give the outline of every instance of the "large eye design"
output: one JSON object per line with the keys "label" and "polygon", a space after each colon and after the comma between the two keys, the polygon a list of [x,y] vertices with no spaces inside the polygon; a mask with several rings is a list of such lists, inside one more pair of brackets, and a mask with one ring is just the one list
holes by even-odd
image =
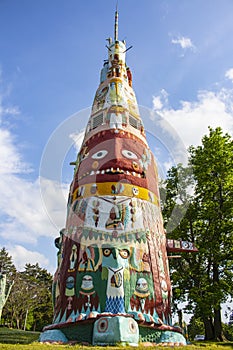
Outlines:
{"label": "large eye design", "polygon": [[106,248],[104,249],[103,250],[103,255],[107,257],[110,256],[111,252],[112,253],[111,249],[107,248]]}
{"label": "large eye design", "polygon": [[128,258],[130,254],[128,250],[126,249],[121,250],[119,252],[120,256],[124,259],[127,259]]}
{"label": "large eye design", "polygon": [[91,156],[93,160],[94,159],[101,159],[105,157],[107,155],[108,151],[106,150],[101,150],[95,153]]}
{"label": "large eye design", "polygon": [[108,319],[106,318],[101,318],[101,319],[97,321],[97,329],[99,333],[105,333],[107,331],[108,327]]}
{"label": "large eye design", "polygon": [[127,158],[130,159],[138,159],[137,155],[131,151],[129,150],[122,150],[122,155]]}

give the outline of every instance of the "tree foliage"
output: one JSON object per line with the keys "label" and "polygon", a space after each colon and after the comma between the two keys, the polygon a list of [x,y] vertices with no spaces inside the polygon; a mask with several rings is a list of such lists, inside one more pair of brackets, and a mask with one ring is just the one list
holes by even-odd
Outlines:
{"label": "tree foliage", "polygon": [[[206,339],[223,340],[221,317],[221,304],[226,301],[228,295],[233,295],[233,286],[232,282],[233,272],[233,152],[233,141],[228,134],[224,134],[220,128],[209,129],[209,134],[203,137],[201,146],[189,148],[189,165],[185,168],[179,165],[170,170],[166,181],[166,190],[167,196],[163,204],[163,211],[166,218],[172,217],[166,222],[169,238],[179,238],[193,242],[200,251],[196,254],[184,254],[181,260],[173,259],[171,266],[173,283],[177,286],[174,290],[174,301],[188,298],[187,309],[194,312],[196,318],[200,317],[204,323]],[[181,216],[182,220],[178,223]]]}
{"label": "tree foliage", "polygon": [[0,271],[4,274],[6,274],[8,278],[8,281],[12,282],[13,279],[15,274],[16,274],[16,269],[13,263],[12,258],[4,247],[0,250]]}
{"label": "tree foliage", "polygon": [[41,330],[44,326],[49,324],[52,320],[53,313],[51,295],[52,276],[46,269],[42,269],[38,264],[33,265],[29,264],[26,264],[23,271],[17,271],[12,262],[12,258],[8,253],[4,247],[0,252],[0,261],[3,270],[6,274],[9,281],[14,279],[14,284],[7,302],[3,311],[3,318],[6,323],[10,324],[11,327],[15,327],[19,329],[37,330]]}
{"label": "tree foliage", "polygon": [[192,316],[189,323],[188,327],[188,331],[189,339],[193,341],[196,335],[201,335],[205,333],[204,323],[203,322],[201,318],[199,317]]}

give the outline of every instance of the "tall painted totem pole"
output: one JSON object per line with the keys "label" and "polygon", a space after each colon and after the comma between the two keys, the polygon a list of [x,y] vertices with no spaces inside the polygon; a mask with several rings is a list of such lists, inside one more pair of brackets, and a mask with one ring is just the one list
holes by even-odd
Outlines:
{"label": "tall painted totem pole", "polygon": [[58,265],[53,285],[54,319],[53,324],[45,327],[40,337],[40,341],[80,342],[95,345],[109,345],[117,343],[127,343],[135,346],[140,342],[179,344],[185,344],[185,339],[178,328],[171,326],[171,289],[167,253],[167,242],[162,220],[159,195],[157,168],[153,154],[148,146],[143,125],[132,85],[132,74],[125,60],[126,50],[126,42],[118,40],[118,14],[116,11],[114,40],[108,39],[108,58],[104,63],[100,76],[100,84],[96,92],[90,116],[82,145],[75,162],[74,178],[71,184],[68,203],[66,227],[60,232],[60,237],[55,240],[55,244],[58,249]]}

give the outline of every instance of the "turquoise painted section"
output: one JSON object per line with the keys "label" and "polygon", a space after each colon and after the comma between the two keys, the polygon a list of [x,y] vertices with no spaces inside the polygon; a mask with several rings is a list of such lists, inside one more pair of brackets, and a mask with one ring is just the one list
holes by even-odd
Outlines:
{"label": "turquoise painted section", "polygon": [[184,336],[178,332],[170,330],[162,330],[153,328],[153,326],[138,325],[136,321],[131,317],[119,316],[103,316],[95,320],[90,318],[89,322],[85,321],[64,323],[59,325],[52,325],[48,327],[55,327],[52,329],[47,329],[40,335],[39,342],[60,342],[64,344],[76,342],[79,343],[101,346],[113,345],[118,344],[136,346],[142,343],[150,343],[151,345],[160,344],[166,344],[174,346],[183,345],[187,344]]}
{"label": "turquoise painted section", "polygon": [[174,331],[162,330],[158,330],[148,327],[143,326],[139,326],[139,342],[142,343],[162,344],[167,343],[175,345],[187,345],[185,337],[180,333]]}
{"label": "turquoise painted section", "polygon": [[172,343],[182,345],[187,345],[187,343],[185,337],[181,334],[176,332],[168,331],[163,331],[165,332],[161,332],[161,337],[159,342],[162,343]]}
{"label": "turquoise painted section", "polygon": [[102,317],[97,320],[94,325],[93,334],[93,339],[92,344],[101,346],[110,345],[114,345],[118,343],[124,344],[128,344],[132,346],[137,346],[139,341],[139,331],[137,322],[133,319],[122,316],[116,316],[112,317]]}
{"label": "turquoise painted section", "polygon": [[44,331],[44,332],[40,334],[39,341],[42,342],[57,342],[68,343],[68,340],[65,335],[62,331],[57,329],[52,329],[54,330],[50,330]]}

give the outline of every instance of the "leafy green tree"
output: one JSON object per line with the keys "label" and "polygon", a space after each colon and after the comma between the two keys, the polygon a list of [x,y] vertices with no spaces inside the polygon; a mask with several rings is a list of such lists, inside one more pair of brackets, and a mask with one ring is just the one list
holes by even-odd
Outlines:
{"label": "leafy green tree", "polygon": [[[201,146],[196,147],[190,147],[190,166],[185,169],[180,165],[169,172],[166,182],[167,190],[167,197],[164,203],[164,211],[165,217],[171,216],[171,221],[170,225],[173,229],[172,234],[168,229],[168,237],[177,238],[194,242],[199,249],[198,254],[182,254],[182,260],[172,260],[171,266],[173,283],[175,284],[174,295],[175,300],[188,298],[189,302],[187,308],[194,313],[196,318],[200,317],[204,323],[206,340],[212,339],[223,340],[221,316],[221,305],[226,299],[229,294],[233,294],[232,278],[233,274],[233,188],[233,141],[228,134],[223,135],[221,128],[214,129],[209,128],[209,134],[203,137]],[[176,213],[172,217],[175,209],[178,214],[183,213],[183,218],[178,225]],[[190,189],[190,183],[194,183],[194,193]],[[166,225],[169,229],[169,220]],[[191,166],[192,174],[190,172]]]}
{"label": "leafy green tree", "polygon": [[223,325],[223,333],[225,337],[228,341],[233,341],[233,323],[232,325],[224,324]]}
{"label": "leafy green tree", "polygon": [[19,329],[26,329],[41,330],[46,325],[52,321],[53,313],[51,295],[52,276],[46,269],[42,269],[38,264],[33,265],[29,264],[26,264],[23,272],[17,271],[14,276],[14,285],[7,302],[4,317],[12,327],[15,327]]}
{"label": "leafy green tree", "polygon": [[[232,279],[233,275],[233,200],[233,142],[229,134],[223,135],[221,128],[214,129],[209,128],[209,136],[205,136],[202,140],[202,146],[198,146],[197,148],[191,147],[190,152],[191,156],[190,161],[196,182],[195,193],[197,204],[200,209],[198,213],[199,232],[197,237],[200,250],[204,251],[204,257],[203,262],[206,269],[207,282],[210,287],[207,291],[206,296],[209,300],[209,304],[212,311],[212,324],[211,326],[214,330],[214,338],[222,341],[221,303],[225,301],[228,295],[233,293]],[[210,318],[207,322],[211,322]]]}
{"label": "leafy green tree", "polygon": [[194,337],[199,334],[201,335],[205,333],[205,329],[204,324],[201,318],[193,316],[190,320],[188,327],[188,332],[189,338],[190,340],[194,340]]}
{"label": "leafy green tree", "polygon": [[52,275],[45,269],[40,268],[38,264],[33,265],[29,264],[26,264],[25,269],[22,273],[24,281],[26,282],[28,293],[30,296],[30,302],[27,307],[28,312],[30,310],[33,317],[33,330],[40,330],[47,324],[52,322],[53,313],[51,288],[52,284]]}

